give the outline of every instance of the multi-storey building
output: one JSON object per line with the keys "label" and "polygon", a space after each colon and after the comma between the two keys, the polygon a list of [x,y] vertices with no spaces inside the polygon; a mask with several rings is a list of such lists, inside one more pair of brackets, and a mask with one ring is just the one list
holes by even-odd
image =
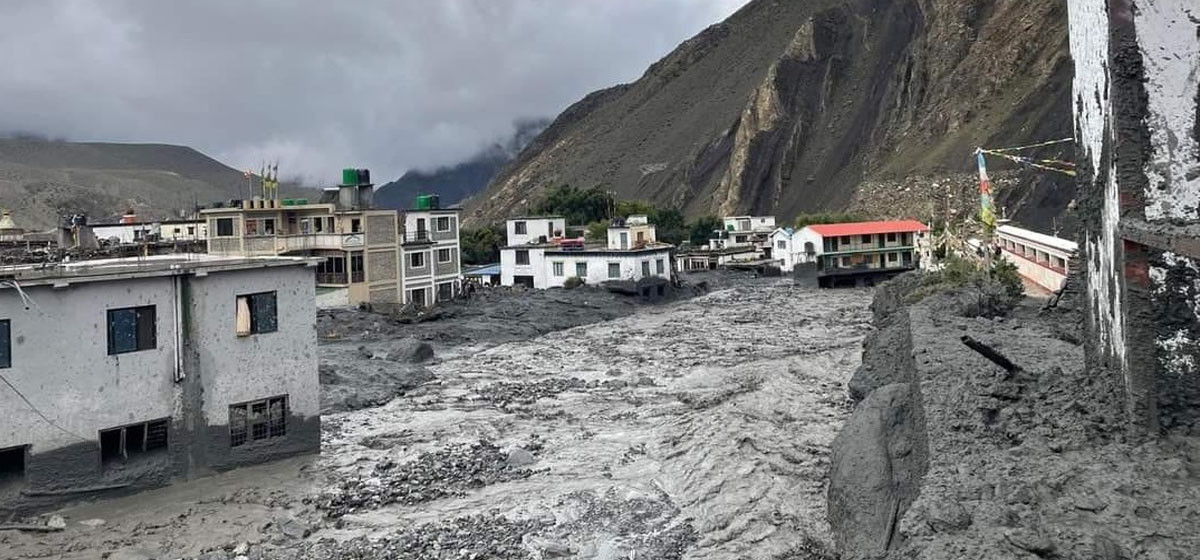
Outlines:
{"label": "multi-storey building", "polygon": [[916,268],[920,261],[919,253],[928,227],[916,220],[810,225],[797,231],[781,229],[770,235],[776,257],[788,269],[804,263],[815,263],[818,282],[821,287],[873,285],[902,272]]}
{"label": "multi-storey building", "polygon": [[0,375],[5,385],[0,401],[0,512],[43,507],[85,495],[142,488],[298,453],[319,452],[320,441],[313,274],[316,263],[310,259],[275,257],[247,258],[192,254],[73,262],[54,265],[0,266]]}
{"label": "multi-storey building", "polygon": [[427,207],[405,212],[373,208],[373,188],[367,170],[345,169],[341,186],[327,189],[320,203],[311,203],[305,199],[264,200],[260,199],[241,201],[232,207],[207,209],[200,212],[207,223],[209,253],[221,255],[299,255],[322,259],[315,276],[323,305],[390,304],[414,303],[422,305],[453,297],[458,292],[460,271],[458,228],[458,209],[437,209],[435,198],[421,197]]}
{"label": "multi-storey building", "polygon": [[424,305],[429,302],[447,300],[456,296],[461,288],[461,258],[459,208],[440,208],[436,196],[418,196],[417,208],[404,212],[404,237],[402,243],[404,301]]}
{"label": "multi-storey building", "polygon": [[664,284],[672,278],[671,257],[673,245],[657,242],[655,226],[648,223],[646,216],[636,215],[624,220],[616,220],[609,226],[606,243],[587,243],[581,238],[567,238],[563,236],[566,229],[565,219],[558,217],[530,217],[508,220],[507,227],[508,234],[507,245],[501,249],[501,284],[507,286],[520,285],[538,289],[564,286],[568,278],[575,277],[588,284],[597,285],[608,282],[631,282],[635,284],[655,279]]}

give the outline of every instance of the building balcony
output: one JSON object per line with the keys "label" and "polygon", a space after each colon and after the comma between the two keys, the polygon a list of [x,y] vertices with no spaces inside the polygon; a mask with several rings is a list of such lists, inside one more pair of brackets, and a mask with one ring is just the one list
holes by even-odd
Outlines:
{"label": "building balcony", "polygon": [[363,247],[366,236],[362,233],[335,234],[324,233],[310,234],[279,235],[275,237],[275,248],[278,253],[284,253],[326,249],[337,250]]}
{"label": "building balcony", "polygon": [[434,241],[434,237],[429,230],[418,230],[414,231],[405,231],[402,237],[402,243],[407,245],[412,244],[432,244]]}
{"label": "building balcony", "polygon": [[316,280],[317,284],[329,284],[342,285],[347,284],[347,273],[316,273]]}

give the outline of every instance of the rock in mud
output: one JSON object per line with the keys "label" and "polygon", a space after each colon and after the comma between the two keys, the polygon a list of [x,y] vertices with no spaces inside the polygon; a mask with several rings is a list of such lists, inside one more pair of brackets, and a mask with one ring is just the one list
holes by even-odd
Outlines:
{"label": "rock in mud", "polygon": [[856,560],[878,556],[893,547],[899,518],[916,497],[920,479],[926,468],[922,420],[919,402],[914,401],[913,388],[910,384],[891,384],[876,390],[860,403],[835,440],[828,495],[829,521],[834,530],[839,552],[845,560]]}

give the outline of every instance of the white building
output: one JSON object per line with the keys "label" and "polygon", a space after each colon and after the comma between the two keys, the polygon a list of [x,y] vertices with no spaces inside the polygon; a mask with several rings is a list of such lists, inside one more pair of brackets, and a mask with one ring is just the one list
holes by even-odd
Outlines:
{"label": "white building", "polygon": [[46,267],[21,265],[0,268],[0,376],[6,381],[0,396],[0,511],[42,507],[98,491],[142,488],[299,453],[319,452],[320,438],[314,295],[315,260],[295,258],[224,258],[195,254],[76,262]]}
{"label": "white building", "polygon": [[1021,275],[1041,287],[1049,291],[1056,291],[1061,288],[1067,278],[1071,260],[1079,249],[1075,242],[1009,225],[1002,225],[996,229],[996,244],[1000,247],[1005,258],[1014,264]]}
{"label": "white building", "polygon": [[639,281],[654,278],[670,281],[672,277],[671,257],[672,245],[657,242],[654,225],[647,223],[644,216],[633,216],[630,220],[620,221],[609,227],[607,244],[586,243],[582,238],[572,239],[561,237],[566,229],[565,220],[559,217],[520,218],[507,221],[507,230],[509,234],[506,246],[501,249],[501,284],[505,286],[523,285],[532,288],[540,289],[564,286],[568,278],[577,277],[591,286],[611,281]]}
{"label": "white building", "polygon": [[200,219],[194,220],[166,220],[151,222],[126,222],[110,224],[94,224],[90,226],[97,240],[115,240],[122,244],[128,244],[159,241],[188,241],[205,241],[207,237],[207,221]]}
{"label": "white building", "polygon": [[779,262],[780,270],[786,273],[792,272],[796,264],[815,262],[821,246],[820,236],[806,228],[798,230],[791,228],[778,228],[770,235],[769,240],[772,247],[772,257]]}

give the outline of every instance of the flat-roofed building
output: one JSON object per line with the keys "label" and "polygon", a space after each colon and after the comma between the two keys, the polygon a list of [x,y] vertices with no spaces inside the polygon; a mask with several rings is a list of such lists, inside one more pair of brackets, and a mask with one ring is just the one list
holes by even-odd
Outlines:
{"label": "flat-roofed building", "polygon": [[82,495],[159,486],[178,480],[300,453],[318,452],[320,444],[313,259],[279,257],[221,257],[193,254],[74,262],[50,266],[30,265],[0,267],[0,442],[0,511],[38,508]]}

